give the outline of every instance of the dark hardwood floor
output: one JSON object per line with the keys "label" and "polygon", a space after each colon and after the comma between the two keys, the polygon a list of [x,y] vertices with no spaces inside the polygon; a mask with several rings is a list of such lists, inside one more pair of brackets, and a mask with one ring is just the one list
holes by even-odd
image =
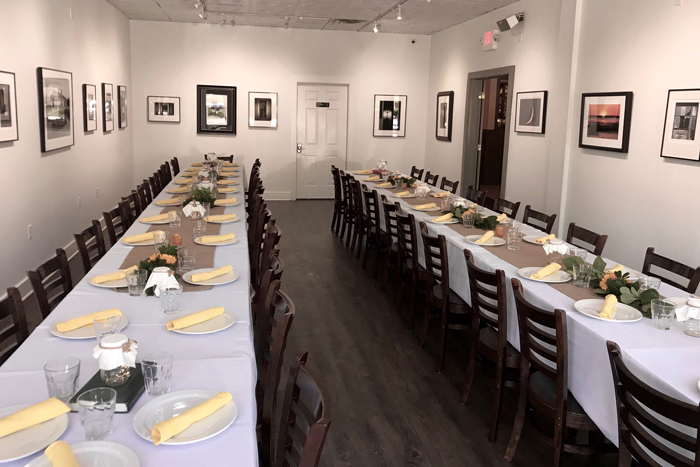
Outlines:
{"label": "dark hardwood floor", "polygon": [[[346,466],[366,467],[383,466],[548,466],[552,464],[552,451],[526,423],[515,458],[511,464],[503,460],[513,421],[517,396],[516,389],[506,389],[498,439],[492,444],[487,441],[487,421],[490,415],[491,384],[485,373],[478,369],[467,406],[459,404],[459,392],[465,376],[468,347],[462,340],[467,336],[451,334],[444,372],[438,375],[435,370],[438,347],[437,326],[433,327],[424,350],[417,347],[415,331],[407,330],[410,321],[408,302],[397,316],[393,306],[393,281],[384,293],[372,277],[374,262],[372,257],[367,270],[362,270],[360,264],[331,231],[332,201],[297,201],[293,202],[270,202],[269,206],[283,233],[280,247],[285,266],[282,285],[295,303],[297,311],[286,351],[287,361],[299,347],[309,349],[309,365],[322,379],[331,400],[332,423],[320,464],[325,467]],[[564,465],[614,466],[617,461],[616,455],[586,458],[565,454]],[[416,306],[421,313],[416,322],[417,326],[421,323],[423,303]]]}

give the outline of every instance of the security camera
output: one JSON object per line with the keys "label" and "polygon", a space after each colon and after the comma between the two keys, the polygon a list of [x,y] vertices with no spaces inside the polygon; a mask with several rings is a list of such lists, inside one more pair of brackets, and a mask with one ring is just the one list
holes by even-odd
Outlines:
{"label": "security camera", "polygon": [[412,39],[411,42],[413,44],[415,44],[416,40],[414,39]]}
{"label": "security camera", "polygon": [[504,32],[511,29],[524,20],[524,13],[517,13],[517,14],[510,16],[503,20],[497,21],[497,25],[500,31]]}

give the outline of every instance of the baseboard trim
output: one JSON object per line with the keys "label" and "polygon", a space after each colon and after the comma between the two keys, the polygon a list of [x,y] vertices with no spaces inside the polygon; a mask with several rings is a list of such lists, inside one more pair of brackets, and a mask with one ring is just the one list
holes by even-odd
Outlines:
{"label": "baseboard trim", "polygon": [[265,191],[263,195],[266,200],[275,201],[287,201],[291,200],[291,192],[271,192]]}

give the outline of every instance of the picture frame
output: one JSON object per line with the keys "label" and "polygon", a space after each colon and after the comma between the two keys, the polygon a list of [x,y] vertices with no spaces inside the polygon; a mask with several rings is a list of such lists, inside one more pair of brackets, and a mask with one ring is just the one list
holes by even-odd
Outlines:
{"label": "picture frame", "polygon": [[698,116],[700,105],[700,89],[672,89],[668,91],[665,122],[662,137],[660,157],[696,161],[700,160],[700,135],[697,131]]}
{"label": "picture frame", "polygon": [[229,86],[197,85],[197,134],[225,134],[236,135],[236,122],[237,88]]}
{"label": "picture frame", "polygon": [[118,89],[118,124],[120,129],[126,128],[128,123],[127,114],[127,87],[119,84]]}
{"label": "picture frame", "polygon": [[454,103],[454,91],[446,91],[437,93],[436,124],[436,139],[438,140],[451,142],[452,134],[452,127]]}
{"label": "picture frame", "polygon": [[180,97],[156,96],[147,96],[147,102],[148,122],[180,123]]}
{"label": "picture frame", "polygon": [[249,113],[248,126],[260,128],[277,128],[278,120],[278,112],[277,108],[278,102],[278,94],[271,92],[249,92]]}
{"label": "picture frame", "polygon": [[102,101],[103,103],[102,108],[103,132],[110,132],[114,130],[114,98],[113,85],[109,83],[102,83],[101,86]]}
{"label": "picture frame", "polygon": [[74,129],[73,96],[72,92],[73,88],[72,73],[48,68],[38,67],[37,71],[38,93],[40,126],[41,152],[47,152],[72,146],[74,142]]}
{"label": "picture frame", "polygon": [[19,140],[17,109],[16,84],[15,72],[0,71],[0,143],[15,141]]}
{"label": "picture frame", "polygon": [[527,92],[520,92],[516,93],[516,102],[514,131],[518,133],[533,134],[545,134],[547,109],[548,91],[531,91]]}
{"label": "picture frame", "polygon": [[378,94],[374,96],[374,114],[373,137],[405,137],[406,129],[407,95],[388,95]]}
{"label": "picture frame", "polygon": [[593,149],[623,153],[628,153],[631,123],[633,96],[633,92],[609,92],[605,93],[582,93],[579,141],[579,147]]}
{"label": "picture frame", "polygon": [[83,102],[83,112],[84,132],[90,132],[97,130],[97,86],[90,84],[82,84]]}

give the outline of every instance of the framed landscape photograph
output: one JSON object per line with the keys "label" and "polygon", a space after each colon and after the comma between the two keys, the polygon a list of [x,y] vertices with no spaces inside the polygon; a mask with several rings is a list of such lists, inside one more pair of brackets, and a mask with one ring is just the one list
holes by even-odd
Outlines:
{"label": "framed landscape photograph", "polygon": [[374,121],[373,136],[378,137],[405,137],[406,125],[407,95],[375,95],[374,110]]}
{"label": "framed landscape photograph", "polygon": [[127,128],[127,90],[126,86],[121,86],[121,84],[118,88],[118,114],[119,128]]}
{"label": "framed landscape photograph", "polygon": [[0,71],[0,143],[14,141],[18,140],[17,100],[16,95],[15,73]]}
{"label": "framed landscape photograph", "polygon": [[582,102],[579,141],[579,147],[624,153],[628,152],[631,121],[633,92],[616,92],[614,93],[582,93]]}
{"label": "framed landscape photograph", "polygon": [[236,134],[236,87],[222,86],[197,85],[197,133],[207,133]]}
{"label": "framed landscape photograph", "polygon": [[103,104],[102,108],[103,124],[103,132],[109,132],[114,130],[114,118],[113,85],[108,83],[102,83],[101,87],[102,89],[102,100]]}
{"label": "framed landscape photograph", "polygon": [[97,127],[97,101],[96,86],[89,84],[83,84],[82,88],[83,92],[83,108],[84,130],[86,132],[96,131]]}
{"label": "framed landscape photograph", "polygon": [[700,104],[700,89],[676,89],[668,91],[668,95],[661,150],[661,157],[700,161],[700,135],[697,131],[698,116]]}
{"label": "framed landscape photograph", "polygon": [[278,114],[277,109],[278,93],[256,92],[249,92],[249,127],[273,128],[277,128]]}
{"label": "framed landscape photograph", "polygon": [[153,96],[147,96],[148,120],[150,122],[163,122],[180,123],[180,97]]}
{"label": "framed landscape photograph", "polygon": [[37,72],[40,121],[41,151],[46,152],[72,146],[74,142],[74,127],[72,105],[72,73],[68,72],[38,67]]}
{"label": "framed landscape photograph", "polygon": [[531,92],[518,92],[516,95],[516,111],[515,132],[537,134],[545,134],[546,112],[548,91],[533,91]]}
{"label": "framed landscape photograph", "polygon": [[454,100],[454,91],[449,91],[447,92],[439,92],[437,96],[436,132],[436,140],[451,141],[452,133],[452,127]]}

